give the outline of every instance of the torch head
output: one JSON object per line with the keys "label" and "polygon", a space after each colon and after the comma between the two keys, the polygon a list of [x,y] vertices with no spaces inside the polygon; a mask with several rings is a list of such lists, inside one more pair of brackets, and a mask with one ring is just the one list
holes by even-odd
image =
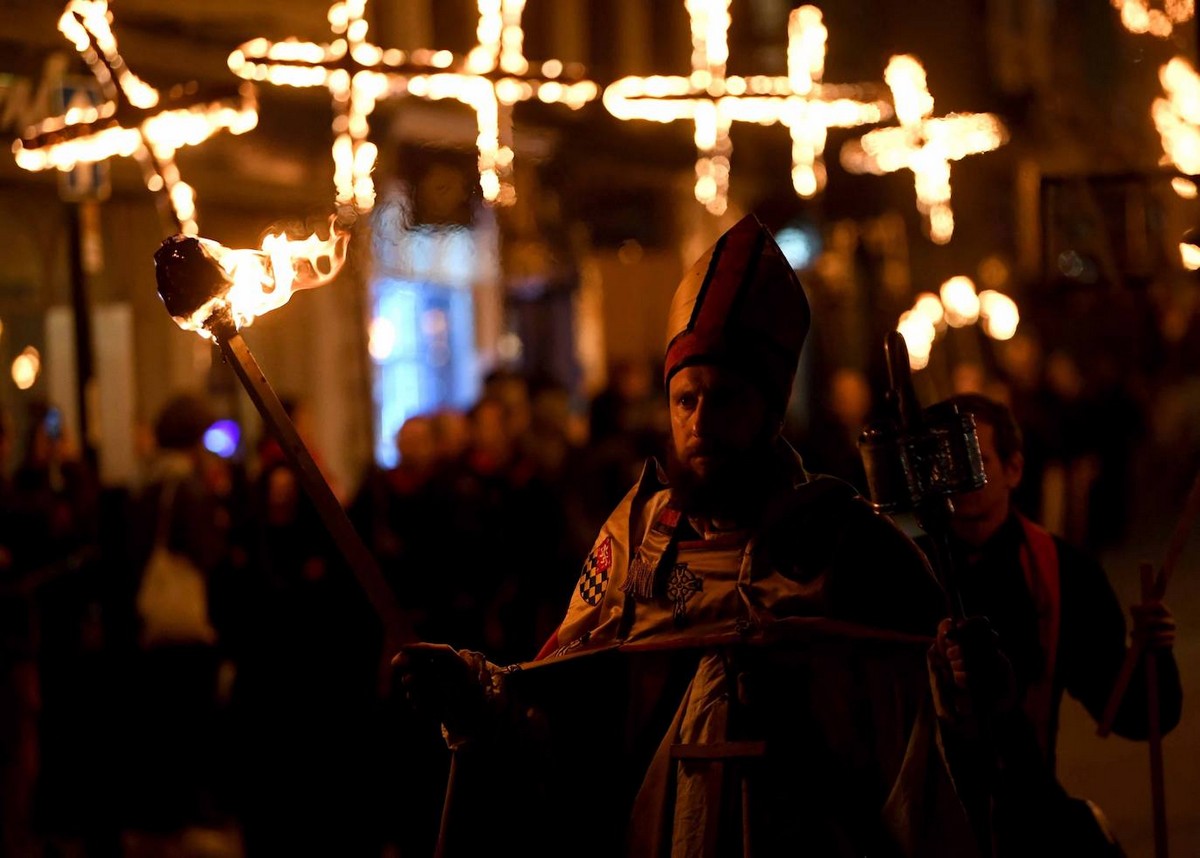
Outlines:
{"label": "torch head", "polygon": [[158,293],[170,315],[178,321],[195,319],[205,307],[215,307],[218,299],[230,290],[231,284],[221,267],[196,237],[176,235],[165,240],[154,255]]}

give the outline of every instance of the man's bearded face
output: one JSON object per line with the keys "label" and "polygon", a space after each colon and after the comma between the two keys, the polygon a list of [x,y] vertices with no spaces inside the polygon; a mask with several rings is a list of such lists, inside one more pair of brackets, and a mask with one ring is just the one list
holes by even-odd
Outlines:
{"label": "man's bearded face", "polygon": [[738,372],[718,366],[697,365],[685,367],[672,376],[668,390],[672,435],[672,445],[669,468],[672,485],[693,508],[693,512],[709,513],[734,510],[746,506],[763,476],[764,462],[769,458],[775,427],[769,416],[765,400],[759,388]]}

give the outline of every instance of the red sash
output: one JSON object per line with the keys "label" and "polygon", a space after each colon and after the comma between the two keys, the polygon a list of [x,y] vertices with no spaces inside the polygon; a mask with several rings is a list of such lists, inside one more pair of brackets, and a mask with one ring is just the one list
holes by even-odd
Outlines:
{"label": "red sash", "polygon": [[1054,720],[1054,681],[1061,615],[1061,594],[1058,553],[1052,535],[1043,528],[1018,514],[1024,537],[1020,552],[1020,559],[1027,585],[1032,596],[1037,616],[1039,640],[1045,655],[1043,673],[1027,690],[1023,702],[1023,707],[1035,727],[1037,738],[1044,754],[1048,756],[1052,741],[1051,731]]}

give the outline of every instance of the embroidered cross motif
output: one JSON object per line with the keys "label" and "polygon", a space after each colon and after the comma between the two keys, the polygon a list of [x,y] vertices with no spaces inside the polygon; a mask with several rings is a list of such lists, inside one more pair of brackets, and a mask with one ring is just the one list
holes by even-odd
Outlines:
{"label": "embroidered cross motif", "polygon": [[686,624],[686,604],[692,597],[702,589],[702,578],[690,570],[687,563],[676,563],[668,577],[666,593],[668,599],[674,603],[674,621],[677,626],[682,626]]}

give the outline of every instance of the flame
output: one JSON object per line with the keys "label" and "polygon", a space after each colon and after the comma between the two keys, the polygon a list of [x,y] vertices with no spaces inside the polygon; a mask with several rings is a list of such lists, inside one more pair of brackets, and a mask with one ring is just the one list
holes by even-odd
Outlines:
{"label": "flame", "polygon": [[1162,9],[1151,8],[1149,0],[1111,0],[1112,7],[1120,12],[1120,18],[1123,26],[1129,31],[1136,34],[1148,34],[1165,39],[1171,35],[1175,26],[1189,21],[1194,15],[1194,0],[1165,0]]}
{"label": "flame", "polygon": [[[1019,321],[1019,308],[1012,298],[995,290],[987,290],[977,294],[974,282],[968,277],[960,275],[948,279],[940,288],[940,296],[931,292],[919,293],[912,308],[901,314],[896,329],[904,336],[909,353],[910,367],[914,371],[925,368],[928,364],[934,342],[943,325],[962,327],[981,322],[984,333],[992,339],[1005,340],[1014,337]],[[1200,267],[1200,251],[1197,251],[1197,267]]]}
{"label": "flame", "polygon": [[560,60],[547,60],[533,73],[524,54],[521,18],[526,0],[478,0],[477,45],[463,58],[448,51],[383,49],[367,41],[366,0],[340,0],[330,8],[328,18],[336,40],[324,45],[294,40],[271,42],[262,38],[250,41],[231,53],[227,63],[234,73],[246,79],[298,87],[327,87],[335,104],[333,156],[337,203],[365,212],[374,207],[375,195],[371,174],[377,158],[377,147],[368,141],[369,119],[378,101],[389,96],[411,96],[436,100],[453,99],[471,108],[476,115],[479,185],[486,201],[504,205],[516,200],[512,183],[511,106],[535,98],[545,103],[561,103],[575,110],[597,97],[598,87],[591,81],[572,78],[561,80],[565,68]]}
{"label": "flame", "polygon": [[1185,58],[1178,55],[1160,68],[1159,78],[1167,98],[1155,98],[1151,108],[1151,116],[1160,135],[1164,151],[1169,159],[1181,172],[1194,175],[1200,173],[1200,77]]}
{"label": "flame", "polygon": [[1171,180],[1172,189],[1182,198],[1187,199],[1195,199],[1200,193],[1196,185],[1192,180],[1182,177],[1176,177]]}
{"label": "flame", "polygon": [[995,340],[1008,340],[1014,336],[1020,320],[1018,307],[1014,300],[1009,296],[994,290],[985,290],[979,294],[980,316],[985,334]]}
{"label": "flame", "polygon": [[323,239],[315,232],[302,239],[293,239],[282,233],[270,233],[263,239],[260,249],[231,249],[209,239],[197,238],[204,250],[220,269],[230,286],[227,290],[211,299],[187,319],[175,318],[180,327],[210,336],[206,326],[212,316],[227,310],[238,329],[248,326],[258,317],[286,304],[295,292],[322,286],[335,278],[345,263],[350,235],[333,216],[330,221],[329,236]]}
{"label": "flame", "polygon": [[936,336],[936,328],[926,315],[915,310],[904,311],[901,316],[896,329],[904,338],[909,355],[910,367],[914,370],[922,369],[928,364],[933,343]]}
{"label": "flame", "polygon": [[867,94],[858,88],[822,84],[828,33],[818,8],[806,5],[790,12],[788,28],[788,76],[738,76],[726,75],[730,0],[686,0],[691,23],[692,69],[690,76],[628,76],[608,85],[603,94],[604,107],[617,119],[663,122],[692,121],[697,152],[695,196],[712,214],[722,214],[727,206],[732,145],[729,134],[734,122],[787,126],[792,140],[792,181],[795,192],[809,198],[824,188],[826,177],[822,156],[829,127],[848,127],[880,121],[889,115],[889,106],[878,100],[863,101]]}
{"label": "flame", "polygon": [[944,117],[932,117],[933,99],[928,90],[924,68],[914,56],[892,56],[885,72],[885,80],[892,92],[899,126],[874,130],[844,146],[841,155],[842,164],[851,172],[881,174],[907,169],[913,172],[918,209],[925,217],[930,237],[935,243],[946,244],[952,236],[954,223],[951,205],[950,162],[971,155],[992,151],[1007,142],[1007,129],[993,114],[950,114]]}
{"label": "flame", "polygon": [[1200,269],[1200,247],[1187,242],[1181,242],[1179,246],[1182,264],[1188,270],[1196,270]]}
{"label": "flame", "polygon": [[923,292],[918,295],[914,304],[913,311],[923,316],[929,320],[930,324],[936,327],[943,324],[946,316],[944,307],[938,295],[931,292]]}
{"label": "flame", "polygon": [[973,281],[967,276],[959,275],[950,278],[941,285],[940,297],[946,312],[946,323],[952,327],[961,327],[976,323],[980,314],[980,300]]}
{"label": "flame", "polygon": [[26,390],[32,387],[36,381],[40,372],[41,364],[40,354],[36,348],[28,346],[15,358],[11,366],[11,375],[16,386],[21,390]]}
{"label": "flame", "polygon": [[[174,159],[177,149],[198,144],[222,130],[241,135],[257,125],[257,110],[251,91],[244,87],[235,99],[226,96],[207,98],[194,90],[163,100],[158,91],[137,77],[119,55],[106,0],[71,0],[59,21],[59,29],[74,44],[99,82],[107,102],[95,108],[71,108],[63,116],[46,119],[12,146],[17,164],[25,170],[71,170],[80,164],[94,163],[114,157],[135,157],[142,163],[148,189],[166,194],[182,233],[195,234],[197,230],[193,190],[181,181]],[[125,114],[142,119],[125,127],[115,119],[119,106],[127,106]]]}

